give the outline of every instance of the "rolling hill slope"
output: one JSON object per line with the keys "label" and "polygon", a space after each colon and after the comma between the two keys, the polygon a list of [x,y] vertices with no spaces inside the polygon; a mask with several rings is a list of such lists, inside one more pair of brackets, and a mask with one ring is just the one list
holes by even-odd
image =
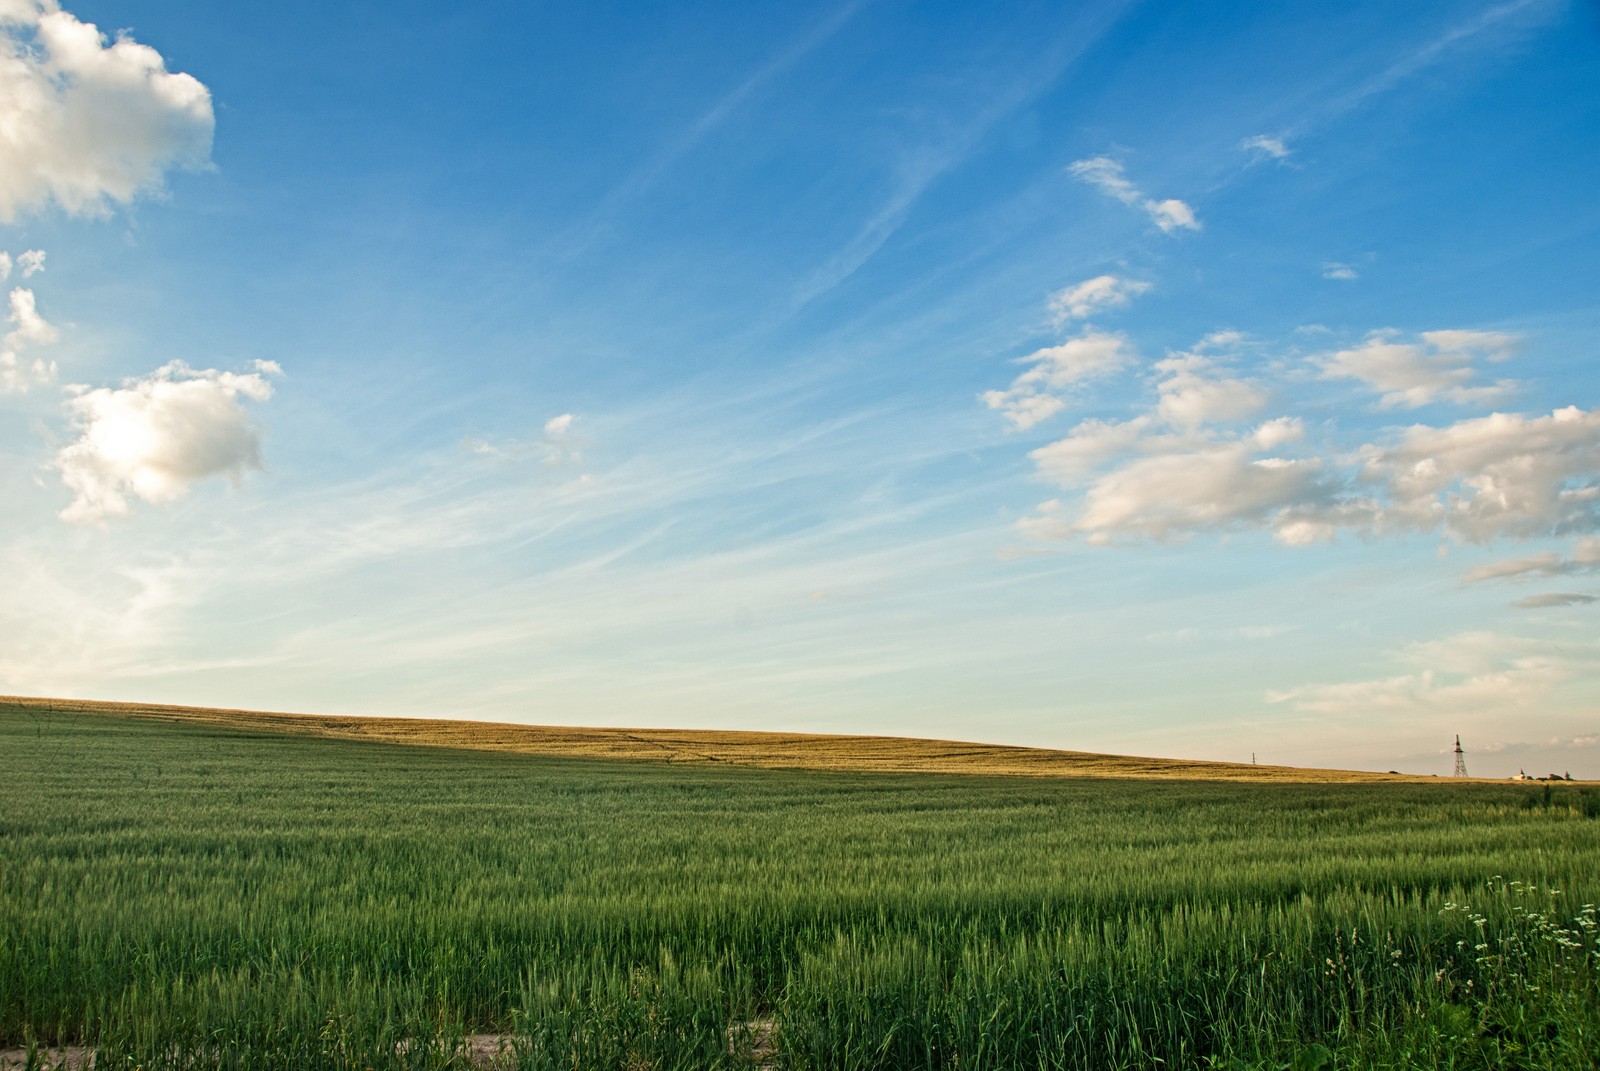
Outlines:
{"label": "rolling hill slope", "polygon": [[1423,781],[1436,779],[1367,772],[1141,757],[916,738],[739,731],[548,726],[438,719],[330,716],[147,704],[0,696],[0,714],[13,713],[44,719],[52,713],[90,713],[113,717],[186,722],[250,731],[391,743],[399,745],[634,761],[739,765],[758,768],[1030,776],[1313,783]]}

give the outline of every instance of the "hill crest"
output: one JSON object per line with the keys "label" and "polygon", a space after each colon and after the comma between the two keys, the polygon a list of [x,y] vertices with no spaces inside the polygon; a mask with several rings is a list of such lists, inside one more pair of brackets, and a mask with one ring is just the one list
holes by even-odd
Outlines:
{"label": "hill crest", "polygon": [[1436,781],[1438,777],[1133,756],[910,737],[753,731],[551,726],[444,719],[303,714],[155,704],[0,696],[0,713],[75,713],[158,720],[255,731],[414,746],[579,758],[834,771],[1258,782],[1369,782]]}

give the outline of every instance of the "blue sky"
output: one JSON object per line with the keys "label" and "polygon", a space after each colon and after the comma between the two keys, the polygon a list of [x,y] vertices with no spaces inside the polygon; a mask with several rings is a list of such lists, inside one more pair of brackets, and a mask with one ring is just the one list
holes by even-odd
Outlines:
{"label": "blue sky", "polygon": [[1458,731],[1474,773],[1600,773],[1600,416],[1594,363],[1600,322],[1600,14],[1563,0],[1310,4],[848,4],[558,5],[70,3],[0,0],[0,244],[10,316],[0,350],[0,690],[338,713],[925,735],[1133,753],[1448,773]]}

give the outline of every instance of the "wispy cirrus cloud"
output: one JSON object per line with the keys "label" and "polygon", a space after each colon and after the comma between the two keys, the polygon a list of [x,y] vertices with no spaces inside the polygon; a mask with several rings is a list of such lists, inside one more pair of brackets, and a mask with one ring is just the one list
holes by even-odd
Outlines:
{"label": "wispy cirrus cloud", "polygon": [[583,457],[581,445],[573,435],[573,427],[577,417],[569,411],[550,418],[543,423],[541,436],[532,440],[504,440],[496,442],[473,437],[468,438],[462,443],[468,451],[477,456],[508,461],[518,461],[528,457],[540,457],[545,465],[552,466],[574,464],[581,461]]}
{"label": "wispy cirrus cloud", "polygon": [[1278,137],[1262,134],[1244,138],[1239,145],[1240,149],[1251,154],[1257,160],[1269,159],[1277,161],[1287,160],[1292,154],[1285,142]]}
{"label": "wispy cirrus cloud", "polygon": [[1565,607],[1587,605],[1600,601],[1600,596],[1578,593],[1555,592],[1535,595],[1522,598],[1512,603],[1514,607],[1526,609],[1535,609]]}
{"label": "wispy cirrus cloud", "polygon": [[1554,642],[1537,638],[1476,631],[1407,646],[1396,656],[1410,671],[1382,678],[1306,685],[1267,692],[1266,701],[1306,713],[1341,716],[1377,714],[1412,715],[1444,711],[1459,715],[1539,709],[1558,686],[1600,663],[1600,646]]}
{"label": "wispy cirrus cloud", "polygon": [[1170,234],[1180,230],[1200,230],[1202,225],[1193,210],[1186,202],[1176,199],[1159,199],[1146,195],[1127,178],[1123,164],[1112,157],[1101,155],[1074,162],[1068,169],[1070,174],[1124,204],[1141,209],[1160,230]]}
{"label": "wispy cirrus cloud", "polygon": [[1120,16],[1125,4],[1110,4],[1082,16],[1082,23],[1041,53],[1036,49],[1020,67],[1021,73],[974,95],[980,104],[963,123],[943,130],[937,139],[904,156],[896,168],[897,180],[887,198],[869,216],[857,232],[803,280],[795,294],[795,307],[807,305],[841,285],[876,255],[905,222],[915,205],[939,179],[967,159],[997,124],[1045,92],[1095,43]]}
{"label": "wispy cirrus cloud", "polygon": [[1390,91],[1444,61],[1453,54],[1496,30],[1514,34],[1525,28],[1556,16],[1566,5],[1564,0],[1510,0],[1484,9],[1474,17],[1449,27],[1431,40],[1400,56],[1379,72],[1348,91],[1331,99],[1323,109],[1324,116],[1331,119],[1350,111]]}
{"label": "wispy cirrus cloud", "polygon": [[1497,580],[1521,580],[1569,575],[1600,570],[1600,537],[1587,537],[1576,541],[1569,558],[1552,551],[1524,557],[1499,560],[1474,567],[1464,575],[1463,582],[1468,584]]}

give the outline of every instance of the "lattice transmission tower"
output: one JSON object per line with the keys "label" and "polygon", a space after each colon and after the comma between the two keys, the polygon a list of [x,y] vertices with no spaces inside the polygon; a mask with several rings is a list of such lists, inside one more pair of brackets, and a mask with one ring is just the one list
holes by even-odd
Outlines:
{"label": "lattice transmission tower", "polygon": [[1454,776],[1463,778],[1468,777],[1464,756],[1464,752],[1460,740],[1459,734],[1457,734],[1454,749],[1455,761]]}

